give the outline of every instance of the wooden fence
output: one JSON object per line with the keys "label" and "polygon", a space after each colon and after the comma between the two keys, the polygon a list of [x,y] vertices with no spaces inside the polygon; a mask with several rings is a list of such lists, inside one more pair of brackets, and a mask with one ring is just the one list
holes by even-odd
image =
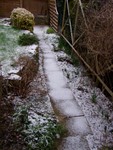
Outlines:
{"label": "wooden fence", "polygon": [[54,30],[56,30],[57,32],[58,28],[58,14],[56,4],[56,0],[49,0],[49,8],[50,22],[50,26],[54,28]]}
{"label": "wooden fence", "polygon": [[[75,52],[71,54],[75,54],[85,65],[90,71],[95,78],[96,76],[96,80],[100,82],[102,86],[102,89],[105,89],[112,98],[113,100],[113,92],[112,90],[104,81],[99,75],[90,65],[84,58],[81,54],[80,52],[75,49],[75,46],[82,37],[84,33],[84,31],[77,39],[76,36],[77,28],[78,24],[79,16],[78,14],[80,13],[82,14],[82,18],[87,29],[87,24],[84,11],[83,8],[82,1],[80,0],[76,0],[73,6],[74,7],[70,9],[69,4],[70,1],[68,0],[64,0],[63,16],[62,21],[62,27],[60,31],[59,31],[58,24],[59,16],[57,10],[56,0],[49,0],[49,4],[50,22],[50,26],[53,27],[54,30],[58,31],[59,33],[65,40],[70,46],[72,49],[72,51]],[[75,19],[74,17],[72,21],[71,15],[74,14],[75,14]],[[70,31],[68,33],[67,35],[67,31]],[[74,22],[74,24],[71,23]],[[68,27],[68,30],[67,29]]]}
{"label": "wooden fence", "polygon": [[0,17],[10,17],[11,12],[14,8],[21,7],[26,9],[33,13],[36,19],[40,16],[48,16],[48,0],[0,0]]}

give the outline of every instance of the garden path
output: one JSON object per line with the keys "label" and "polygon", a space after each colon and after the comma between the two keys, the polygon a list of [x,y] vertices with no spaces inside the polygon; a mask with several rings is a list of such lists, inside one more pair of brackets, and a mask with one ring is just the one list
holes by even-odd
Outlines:
{"label": "garden path", "polygon": [[61,71],[56,61],[56,58],[53,52],[52,53],[53,46],[51,42],[48,42],[47,38],[44,35],[47,29],[47,27],[35,27],[34,32],[38,37],[39,39],[39,47],[41,51],[42,49],[44,60],[44,69],[47,80],[48,90],[52,105],[56,115],[61,123],[66,127],[68,131],[68,135],[67,136],[63,138],[62,143],[59,145],[58,150],[76,150],[74,149],[81,150],[90,150],[86,137],[87,135],[92,134],[91,128],[90,127],[81,109],[73,95],[73,94],[69,87],[68,87],[66,79],[63,74],[62,69]]}

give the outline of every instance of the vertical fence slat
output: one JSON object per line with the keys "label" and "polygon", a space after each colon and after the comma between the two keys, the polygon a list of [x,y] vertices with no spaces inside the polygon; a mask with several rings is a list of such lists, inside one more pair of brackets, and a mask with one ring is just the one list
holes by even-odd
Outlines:
{"label": "vertical fence slat", "polygon": [[49,7],[50,21],[50,26],[53,27],[53,28],[56,32],[58,29],[58,14],[56,5],[56,1],[54,0],[50,0],[49,3]]}

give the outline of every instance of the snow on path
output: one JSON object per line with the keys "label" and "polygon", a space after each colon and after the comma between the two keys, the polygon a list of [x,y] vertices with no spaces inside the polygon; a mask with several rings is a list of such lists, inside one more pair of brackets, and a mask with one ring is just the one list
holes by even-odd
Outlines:
{"label": "snow on path", "polygon": [[[97,150],[104,145],[105,146],[113,146],[113,105],[104,95],[99,88],[96,88],[94,83],[87,77],[85,69],[81,66],[74,67],[73,65],[65,61],[56,61],[60,58],[66,58],[70,59],[63,51],[57,52],[53,52],[55,47],[57,47],[58,40],[58,36],[54,34],[46,34],[47,26],[42,27],[35,27],[35,32],[40,40],[39,45],[40,43],[40,48],[43,52],[44,60],[44,67],[45,73],[47,77],[47,81],[49,92],[50,98],[51,96],[51,101],[58,117],[61,119],[68,129],[70,135],[64,139],[58,150],[76,150],[74,149],[80,150],[85,149],[83,150],[88,150],[88,143],[91,150]],[[95,98],[95,103],[93,102],[93,98]]]}
{"label": "snow on path", "polygon": [[[103,146],[113,146],[113,132],[112,134],[113,128],[113,105],[109,100],[101,91],[99,88],[95,87],[95,85],[87,75],[87,73],[83,67],[81,66],[79,66],[73,67],[73,65],[68,63],[65,61],[59,61],[58,63],[60,67],[63,71],[65,76],[68,76],[68,84],[72,91],[78,103],[87,119],[87,120],[89,123],[93,132],[93,135],[88,135],[87,138],[88,141],[91,149],[94,150],[96,150]],[[70,57],[63,52],[57,52],[56,54],[58,59],[63,57],[65,58]],[[93,103],[93,98],[96,101],[94,102]]]}
{"label": "snow on path", "polygon": [[67,129],[68,131],[68,136],[64,138],[61,144],[58,149],[61,150],[66,150],[68,147],[68,150],[74,150],[75,144],[77,150],[89,150],[88,141],[87,143],[86,136],[92,134],[92,132],[88,123],[82,111],[76,101],[71,90],[70,89],[67,84],[67,81],[63,74],[62,70],[60,70],[55,57],[53,50],[53,46],[52,44],[57,42],[57,35],[53,34],[48,35],[46,32],[47,28],[45,26],[44,28],[40,27],[35,27],[34,33],[37,34],[37,35],[39,39],[39,46],[42,51],[43,51],[44,61],[44,68],[47,79],[47,83],[49,91],[50,98],[54,108],[58,113],[57,115],[59,119],[63,118],[65,118],[61,120]]}

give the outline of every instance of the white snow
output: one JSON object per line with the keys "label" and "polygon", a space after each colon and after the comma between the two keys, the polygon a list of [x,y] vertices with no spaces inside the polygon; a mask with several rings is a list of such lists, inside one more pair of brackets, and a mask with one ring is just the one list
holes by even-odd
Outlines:
{"label": "white snow", "polygon": [[[87,72],[85,71],[84,67],[80,65],[75,67],[71,64],[65,61],[59,61],[57,62],[64,73],[65,77],[67,77],[67,81],[70,88],[71,88],[72,92],[66,88],[64,90],[60,89],[54,90],[50,92],[50,97],[55,100],[60,102],[61,103],[63,99],[68,100],[72,100],[73,98],[72,94],[73,92],[75,98],[83,112],[90,126],[93,133],[93,135],[87,135],[87,130],[89,133],[89,129],[85,123],[86,121],[84,116],[82,120],[77,121],[75,117],[75,120],[70,120],[70,123],[67,123],[67,126],[78,129],[78,132],[81,132],[86,133],[86,137],[88,141],[91,150],[96,150],[102,146],[103,145],[107,146],[112,145],[113,147],[113,135],[111,131],[113,130],[113,110],[112,103],[105,96],[100,89],[96,87],[92,80],[87,76]],[[57,47],[58,40],[58,36],[55,34],[46,34],[46,31],[48,27],[35,27],[35,34],[36,32],[39,38],[40,36],[40,43],[39,45],[42,50],[43,48],[44,58],[49,58],[53,59],[55,58],[51,55],[50,51],[53,51],[55,46]],[[53,79],[55,75],[54,76],[54,72],[59,70],[56,64],[55,65],[53,60],[51,61],[45,62],[45,68],[49,68],[48,69],[44,71],[49,74],[48,80]],[[57,52],[55,53],[57,57],[69,57],[63,52]],[[92,103],[92,97],[95,93],[96,97],[96,103]],[[58,80],[58,85],[59,83],[59,77],[56,77],[56,83],[50,84],[54,87]],[[69,110],[69,107],[66,112],[69,116],[68,111],[69,111],[72,115],[74,110],[70,111],[71,109],[71,105]],[[62,106],[65,104],[61,104],[61,108],[67,106]],[[84,126],[86,126],[86,131],[84,130]],[[53,69],[57,67],[57,70]],[[65,150],[69,149],[65,147]],[[53,75],[50,74],[53,72]],[[67,138],[66,141],[68,143]]]}
{"label": "white snow", "polygon": [[3,25],[10,26],[10,18],[4,18],[0,19],[0,25]]}
{"label": "white snow", "polygon": [[62,88],[64,89],[60,88],[62,89],[59,88],[59,89],[51,91],[50,94],[49,94],[52,99],[55,100],[59,101],[60,100],[72,100],[73,99],[72,92],[67,88]]}
{"label": "white snow", "polygon": [[8,78],[8,79],[13,80],[21,80],[21,77],[20,76],[15,74],[11,74]]}
{"label": "white snow", "polygon": [[88,126],[86,118],[84,116],[82,117],[76,117],[70,118],[66,121],[66,125],[69,130],[69,134],[72,135],[81,135],[86,136],[90,134],[92,134],[92,132],[89,126]]}
{"label": "white snow", "polygon": [[51,71],[47,73],[47,81],[49,82],[51,90],[52,89],[58,89],[60,87],[66,87],[67,85],[66,86],[66,81],[61,71]]}
{"label": "white snow", "polygon": [[14,55],[12,54],[11,58],[10,56],[6,59],[4,59],[4,60],[0,62],[1,66],[2,74],[3,77],[7,77],[9,73],[13,70],[15,70],[15,72],[19,72],[19,71],[22,67],[23,66],[13,67],[13,63],[14,65],[16,61],[17,62],[19,58],[19,57],[23,56],[21,57],[26,56],[30,56],[30,57],[34,55],[35,55],[36,51],[37,45],[32,45],[30,46],[25,46],[19,47],[16,49],[15,50]]}
{"label": "white snow", "polygon": [[61,116],[64,115],[68,118],[68,117],[72,117],[83,116],[83,112],[81,111],[80,107],[77,103],[76,101],[72,100],[66,101],[68,100],[63,100],[62,102],[61,100],[59,104],[59,101],[56,103],[54,107],[56,107],[61,115]]}
{"label": "white snow", "polygon": [[[112,104],[108,98],[106,97],[105,96],[100,89],[96,87],[92,80],[89,77],[88,79],[87,73],[83,67],[82,66],[72,67],[74,66],[70,64],[65,61],[61,62],[60,60],[58,63],[60,67],[63,71],[65,76],[67,77],[68,74],[68,83],[74,95],[74,96],[82,110],[93,132],[93,134],[94,135],[90,136],[88,134],[87,139],[90,146],[91,150],[96,150],[103,145],[107,145],[108,146],[113,144],[113,135],[110,131],[110,129],[113,129],[113,119],[111,119],[113,114]],[[64,58],[67,57],[65,53],[63,56],[63,52],[57,52],[56,55],[57,57],[64,56]],[[92,101],[92,97],[94,93],[96,96],[96,103],[93,103]],[[105,130],[106,127],[106,132]]]}

